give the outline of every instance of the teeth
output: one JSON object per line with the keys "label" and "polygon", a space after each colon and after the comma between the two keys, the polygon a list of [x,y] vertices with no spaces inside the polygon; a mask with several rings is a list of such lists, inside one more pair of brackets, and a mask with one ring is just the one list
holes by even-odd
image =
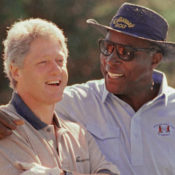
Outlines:
{"label": "teeth", "polygon": [[61,81],[50,81],[46,83],[49,85],[59,85]]}
{"label": "teeth", "polygon": [[122,74],[117,74],[108,72],[108,74],[111,78],[115,78],[122,77],[124,75]]}

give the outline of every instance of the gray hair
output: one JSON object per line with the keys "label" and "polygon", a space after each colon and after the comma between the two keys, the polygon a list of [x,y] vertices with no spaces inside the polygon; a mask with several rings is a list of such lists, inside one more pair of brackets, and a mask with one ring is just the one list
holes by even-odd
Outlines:
{"label": "gray hair", "polygon": [[36,39],[41,37],[44,38],[50,38],[57,39],[64,52],[65,52],[66,58],[68,57],[67,41],[61,29],[53,23],[49,21],[43,19],[35,18],[36,19],[31,18],[29,19],[23,20],[15,23],[11,26],[7,32],[7,38],[3,41],[4,47],[4,53],[3,57],[4,61],[4,71],[10,81],[10,87],[15,88],[17,83],[13,78],[11,75],[10,69],[10,65],[14,65],[18,67],[23,67],[25,57],[29,51],[32,42]]}

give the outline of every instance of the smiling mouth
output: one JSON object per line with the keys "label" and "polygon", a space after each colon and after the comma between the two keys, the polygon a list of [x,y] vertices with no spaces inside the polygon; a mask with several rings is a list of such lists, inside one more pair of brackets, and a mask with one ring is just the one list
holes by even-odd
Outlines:
{"label": "smiling mouth", "polygon": [[57,81],[49,81],[45,83],[48,85],[55,86],[59,86],[61,83],[61,81],[59,80]]}
{"label": "smiling mouth", "polygon": [[124,74],[119,74],[108,72],[108,76],[111,78],[119,78],[124,76]]}

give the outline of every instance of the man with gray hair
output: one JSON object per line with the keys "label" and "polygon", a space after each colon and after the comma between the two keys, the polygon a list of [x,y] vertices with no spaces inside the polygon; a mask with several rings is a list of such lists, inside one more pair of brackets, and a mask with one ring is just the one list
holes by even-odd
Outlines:
{"label": "man with gray hair", "polygon": [[106,161],[104,157],[99,150],[93,138],[84,128],[77,124],[60,119],[54,111],[55,103],[62,99],[64,89],[67,84],[68,77],[67,68],[67,59],[68,53],[66,39],[62,31],[54,24],[45,20],[39,19],[28,19],[16,23],[9,29],[7,37],[4,43],[4,64],[5,72],[10,81],[10,85],[14,91],[12,98],[9,104],[0,107],[1,114],[7,118],[11,117],[14,119],[24,119],[24,125],[18,126],[11,136],[0,141],[0,169],[1,175],[69,175],[92,174],[96,173],[114,175],[120,174],[117,169],[112,163]]}

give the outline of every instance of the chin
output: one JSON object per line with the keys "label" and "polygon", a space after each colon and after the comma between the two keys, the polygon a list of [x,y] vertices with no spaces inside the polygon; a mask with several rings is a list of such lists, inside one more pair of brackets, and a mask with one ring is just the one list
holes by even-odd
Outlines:
{"label": "chin", "polygon": [[54,104],[62,100],[63,96],[62,94],[61,96],[59,95],[60,96],[56,95],[58,96],[54,95],[52,96],[50,96],[46,99],[45,99],[48,104]]}
{"label": "chin", "polygon": [[107,85],[106,83],[106,89],[111,93],[116,94],[120,94],[121,93],[121,89],[116,88],[115,84],[114,86],[110,85]]}
{"label": "chin", "polygon": [[59,97],[56,101],[56,103],[61,101],[63,98],[63,96]]}
{"label": "chin", "polygon": [[55,99],[51,99],[49,102],[47,99],[46,103],[50,105],[54,105],[62,100],[62,98],[57,99],[59,98]]}
{"label": "chin", "polygon": [[52,98],[52,102],[53,100],[55,104],[56,103],[62,100],[63,98],[63,96],[58,96],[60,97],[56,97]]}

